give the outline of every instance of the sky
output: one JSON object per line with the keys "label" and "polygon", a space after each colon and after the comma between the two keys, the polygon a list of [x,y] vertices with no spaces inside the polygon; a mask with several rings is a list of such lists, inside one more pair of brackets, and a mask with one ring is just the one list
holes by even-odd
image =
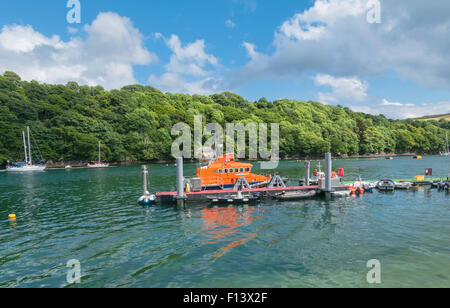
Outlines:
{"label": "sky", "polygon": [[390,118],[399,119],[450,113],[450,0],[298,0],[294,1],[244,0],[152,0],[148,1],[64,0],[2,0],[0,4],[0,73],[9,70],[16,72],[25,80],[62,84],[72,81],[92,86],[100,85],[109,90],[132,84],[149,85],[166,92],[208,95],[228,91],[236,93],[251,101],[256,101],[263,97],[269,100],[286,99],[320,102],[348,107],[355,111],[385,115]]}

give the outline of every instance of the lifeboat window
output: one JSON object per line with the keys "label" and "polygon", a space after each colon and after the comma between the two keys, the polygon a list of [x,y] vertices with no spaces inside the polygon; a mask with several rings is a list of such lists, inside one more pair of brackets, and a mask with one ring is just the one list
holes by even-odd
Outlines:
{"label": "lifeboat window", "polygon": [[235,173],[238,173],[239,172],[239,168],[236,168],[235,171]]}
{"label": "lifeboat window", "polygon": [[213,170],[213,174],[216,174],[217,172],[217,170]]}
{"label": "lifeboat window", "polygon": [[229,169],[229,173],[234,173],[234,169],[230,168],[232,169]]}
{"label": "lifeboat window", "polygon": [[219,169],[219,174],[222,174],[223,172],[223,170],[221,169]]}
{"label": "lifeboat window", "polygon": [[241,173],[244,172],[244,168],[240,168],[240,171]]}
{"label": "lifeboat window", "polygon": [[224,173],[227,174],[228,173],[228,169],[224,169]]}
{"label": "lifeboat window", "polygon": [[245,171],[246,172],[250,172],[250,168],[246,168]]}

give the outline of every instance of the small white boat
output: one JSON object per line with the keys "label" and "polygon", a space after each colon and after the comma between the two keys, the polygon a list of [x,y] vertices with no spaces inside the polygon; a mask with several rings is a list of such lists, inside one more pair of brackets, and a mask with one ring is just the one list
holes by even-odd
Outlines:
{"label": "small white boat", "polygon": [[351,195],[351,191],[349,190],[344,190],[342,191],[335,191],[331,192],[331,196],[334,197],[349,197]]}
{"label": "small white boat", "polygon": [[25,172],[40,171],[44,171],[46,167],[45,165],[31,165],[25,164],[21,165],[20,163],[16,163],[11,166],[10,166],[5,170],[8,172]]}
{"label": "small white boat", "polygon": [[395,183],[391,180],[387,179],[386,179],[379,181],[376,186],[378,190],[383,191],[394,191],[396,187]]}
{"label": "small white boat", "polygon": [[101,161],[101,144],[99,141],[98,148],[99,149],[98,156],[98,161],[94,161],[87,165],[90,168],[108,168],[109,166],[109,164]]}
{"label": "small white boat", "polygon": [[358,188],[374,188],[376,187],[376,183],[372,182],[364,181],[363,182],[360,176],[357,181],[354,182],[351,186]]}
{"label": "small white boat", "polygon": [[395,183],[395,189],[404,189],[406,190],[411,188],[412,187],[412,183],[410,182],[402,182],[404,181]]}
{"label": "small white boat", "polygon": [[28,146],[27,145],[27,141],[25,136],[25,132],[22,132],[23,138],[25,157],[25,162],[17,162],[12,165],[13,166],[8,166],[6,170],[8,172],[25,172],[44,171],[46,167],[44,164],[38,164],[40,165],[33,164],[33,161],[31,151],[30,130],[27,126]]}

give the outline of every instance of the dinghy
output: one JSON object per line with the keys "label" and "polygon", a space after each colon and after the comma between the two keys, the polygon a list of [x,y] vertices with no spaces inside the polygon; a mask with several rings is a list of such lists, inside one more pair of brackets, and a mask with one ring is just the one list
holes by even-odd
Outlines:
{"label": "dinghy", "polygon": [[411,188],[413,184],[410,182],[406,182],[403,181],[395,183],[395,189],[402,189],[406,190]]}
{"label": "dinghy", "polygon": [[394,191],[396,186],[394,182],[393,181],[388,179],[384,179],[384,180],[379,181],[375,187],[381,191]]}
{"label": "dinghy", "polygon": [[297,191],[287,192],[283,192],[274,196],[274,198],[280,201],[289,201],[306,199],[314,197],[317,193],[314,189],[310,191]]}

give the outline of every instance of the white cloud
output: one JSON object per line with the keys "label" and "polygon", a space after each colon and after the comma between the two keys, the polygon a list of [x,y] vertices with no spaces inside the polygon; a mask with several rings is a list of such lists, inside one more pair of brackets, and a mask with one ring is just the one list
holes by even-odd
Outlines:
{"label": "white cloud", "polygon": [[169,72],[185,74],[197,76],[204,76],[209,74],[205,67],[218,65],[218,60],[212,55],[205,52],[205,44],[204,40],[198,40],[183,47],[178,35],[172,35],[169,39],[165,39],[162,35],[158,33],[157,37],[163,38],[167,46],[171,49],[172,53],[169,64],[165,68]]}
{"label": "white cloud", "polygon": [[157,57],[146,49],[143,45],[143,36],[133,25],[130,19],[111,12],[99,14],[92,24],[84,27],[86,34],[86,40],[75,37],[66,42],[61,40],[58,36],[47,37],[36,31],[30,26],[11,25],[3,27],[0,33],[0,71],[11,70],[21,75],[23,79],[51,83],[65,83],[69,81],[75,81],[81,84],[94,85],[101,85],[109,89],[121,87],[128,84],[136,83],[133,72],[133,65],[146,65],[156,61]]}
{"label": "white cloud", "polygon": [[378,76],[387,71],[397,72],[403,77],[430,88],[450,88],[450,43],[448,39],[450,30],[450,6],[448,0],[436,0],[431,3],[415,0],[382,1],[382,24],[370,24],[367,20],[367,14],[371,7],[371,1],[363,0],[316,0],[312,7],[292,17],[281,24],[274,34],[274,52],[256,60],[252,58],[248,65],[231,75],[230,87],[234,88],[256,79],[265,78],[297,77],[306,72],[312,71],[316,73],[340,77],[353,76],[362,79]]}
{"label": "white cloud", "polygon": [[417,118],[425,116],[433,115],[450,113],[450,101],[444,102],[431,103],[419,105],[408,104],[394,103],[390,105],[380,104],[381,108],[374,106],[354,106],[350,108],[357,112],[361,112],[373,114],[382,114],[390,118],[394,119],[398,119]]}
{"label": "white cloud", "polygon": [[404,106],[409,107],[415,106],[412,104],[404,104],[397,102],[389,102],[388,100],[384,99],[383,98],[381,106],[382,105],[383,106],[393,106],[400,107]]}
{"label": "white cloud", "polygon": [[314,79],[316,85],[321,86],[329,86],[332,88],[332,92],[325,93],[321,92],[317,95],[318,100],[325,103],[330,103],[342,101],[357,102],[361,102],[366,100],[368,96],[367,93],[368,88],[368,84],[354,77],[344,78],[336,78],[330,75],[318,74]]}
{"label": "white cloud", "polygon": [[225,25],[230,28],[233,29],[237,26],[236,25],[233,21],[229,19],[230,20],[226,20]]}
{"label": "white cloud", "polygon": [[36,48],[47,45],[54,47],[55,49],[59,49],[63,47],[63,44],[60,40],[59,36],[54,36],[50,38],[46,37],[38,32],[35,32],[31,26],[4,26],[0,35],[0,45],[4,50],[12,52],[23,53],[28,53],[32,51]]}
{"label": "white cloud", "polygon": [[67,32],[72,35],[77,34],[79,30],[77,28],[71,27],[67,27]]}
{"label": "white cloud", "polygon": [[216,79],[212,77],[207,77],[199,80],[195,80],[190,82],[186,81],[180,74],[174,73],[164,73],[159,79],[156,75],[151,75],[149,79],[149,83],[156,85],[163,90],[175,93],[183,93],[203,95],[210,95],[216,93],[223,92],[220,80]]}
{"label": "white cloud", "polygon": [[154,37],[163,39],[167,46],[172,52],[169,63],[165,66],[166,72],[159,77],[152,75],[149,78],[148,82],[157,86],[163,90],[171,92],[175,92],[206,95],[216,93],[221,90],[220,85],[222,81],[214,76],[219,66],[218,59],[213,55],[206,52],[206,48],[204,40],[198,40],[192,43],[189,43],[184,46],[177,35],[173,35],[168,39],[164,37],[161,33],[156,33]]}

